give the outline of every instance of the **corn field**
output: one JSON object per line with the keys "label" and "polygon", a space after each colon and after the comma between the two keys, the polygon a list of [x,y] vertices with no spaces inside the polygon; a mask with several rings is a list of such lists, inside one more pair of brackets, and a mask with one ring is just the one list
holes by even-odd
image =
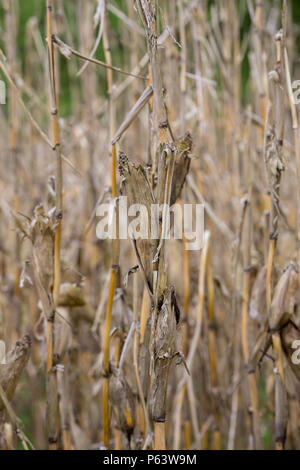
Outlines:
{"label": "corn field", "polygon": [[[299,124],[300,96],[300,9],[298,0],[1,0],[0,9],[0,450],[281,450],[300,449],[300,144]],[[169,207],[202,206],[204,214],[200,249],[190,249],[189,235],[165,237],[176,226]],[[157,237],[120,236],[126,210],[120,206],[125,196],[129,207],[142,204],[148,215],[155,204],[159,207],[156,222]],[[100,208],[105,204],[115,211],[106,224],[117,222],[115,237],[99,237]]]}

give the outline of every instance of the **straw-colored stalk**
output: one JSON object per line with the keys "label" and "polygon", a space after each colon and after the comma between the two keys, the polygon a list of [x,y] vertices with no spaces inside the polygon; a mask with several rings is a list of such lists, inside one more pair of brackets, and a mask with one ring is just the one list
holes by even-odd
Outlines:
{"label": "straw-colored stalk", "polygon": [[[141,382],[140,377],[139,351],[139,329],[140,325],[139,320],[139,312],[138,305],[139,307],[138,296],[138,274],[136,274],[134,278],[134,319],[135,325],[133,343],[133,362],[135,373],[136,381],[140,403],[142,410],[143,416],[140,422],[145,423],[145,434],[146,440],[151,432],[150,424],[147,407],[145,400]],[[142,424],[142,428],[144,427]]]}
{"label": "straw-colored stalk", "polygon": [[[163,148],[167,141],[168,122],[164,100],[157,41],[157,6],[155,1],[151,0],[146,3],[140,0],[136,3],[146,32],[148,52],[149,55],[154,98],[153,116],[153,137],[151,154],[155,156],[154,163],[154,173],[158,170],[157,195],[158,204],[169,204],[170,201],[174,167],[174,151],[168,147]],[[163,307],[158,304],[165,305],[166,298],[171,294],[167,290],[167,276],[165,270],[165,240],[163,240],[163,233],[166,214],[163,214],[160,230],[161,234],[161,240],[158,247],[153,268],[154,280],[153,284],[154,304],[154,318],[152,322],[151,341],[151,348],[154,354],[159,345],[159,327],[162,315],[167,315],[171,326],[173,313],[171,305],[165,306],[169,313],[162,312]],[[166,449],[165,425],[166,417],[165,403],[170,360],[165,361],[159,357],[152,357],[153,381],[152,387],[153,399],[153,408],[152,413],[154,421],[154,433],[155,449]],[[160,345],[163,350],[167,345]]]}
{"label": "straw-colored stalk", "polygon": [[183,261],[184,283],[183,305],[182,312],[182,324],[183,322],[182,331],[182,352],[186,357],[188,350],[188,338],[189,334],[188,319],[189,306],[190,296],[190,269],[189,252],[186,248],[187,241],[184,236],[182,247],[183,245]]}
{"label": "straw-colored stalk", "polygon": [[258,394],[255,372],[255,367],[249,360],[248,329],[248,317],[249,301],[250,287],[251,265],[250,267],[251,259],[251,200],[246,200],[245,228],[244,241],[244,259],[243,282],[242,305],[242,347],[244,362],[247,368],[250,400],[251,406],[252,429],[254,440],[254,445],[255,449],[261,449],[262,447],[261,439],[260,422],[258,403]]}
{"label": "straw-colored stalk", "polygon": [[[56,208],[55,216],[57,223],[55,231],[54,248],[54,268],[53,299],[54,309],[57,304],[59,294],[61,279],[61,260],[60,256],[61,242],[61,223],[63,215],[63,204],[62,197],[63,186],[62,163],[60,143],[58,115],[58,103],[55,68],[55,62],[53,40],[53,4],[52,0],[46,0],[47,20],[47,35],[48,57],[49,76],[51,97],[50,96],[53,137],[53,150],[56,156],[55,204]],[[49,447],[52,451],[57,449],[57,436],[53,437],[57,419],[57,390],[56,375],[53,369],[54,333],[55,310],[53,310],[52,315],[47,317],[46,337],[47,353],[46,367],[47,377],[47,412],[49,439]]]}
{"label": "straw-colored stalk", "polygon": [[[286,44],[286,17],[287,5],[286,0],[283,1],[282,20],[283,29],[276,36],[276,54],[277,58],[275,74],[277,74],[278,80],[275,84],[276,115],[275,118],[275,136],[277,147],[276,154],[272,157],[276,159],[276,169],[271,178],[271,199],[269,249],[267,269],[266,288],[266,300],[268,313],[270,311],[272,295],[271,287],[272,273],[278,235],[279,201],[279,196],[281,177],[281,173],[284,168],[282,164],[282,154],[284,133],[285,87],[285,65],[284,52]],[[280,334],[278,331],[272,331],[272,338],[273,348],[276,355],[275,360],[275,411],[276,433],[276,449],[281,451],[284,447],[286,434],[284,429],[277,432],[278,427],[282,423],[281,414],[283,398],[281,397],[286,395],[285,386],[285,380],[283,356],[283,352]],[[274,118],[272,115],[272,122]]]}
{"label": "straw-colored stalk", "polygon": [[[104,446],[109,448],[110,425],[109,402],[109,388],[110,366],[109,362],[110,356],[110,333],[113,304],[116,286],[119,258],[119,244],[118,237],[112,241],[112,264],[110,277],[109,290],[105,323],[104,332],[103,361],[103,370],[104,374],[103,387],[103,417],[104,439]],[[114,131],[114,105],[112,97],[113,78],[112,69],[107,67],[107,76],[109,103],[109,141],[111,141]],[[114,143],[111,147],[111,194],[113,201],[117,196],[116,167],[116,146]],[[112,65],[112,61],[107,28],[108,22],[107,12],[106,11],[105,23],[103,33],[103,40],[106,63],[110,66]]]}
{"label": "straw-colored stalk", "polygon": [[218,384],[218,379],[216,355],[216,340],[215,336],[214,313],[214,282],[212,274],[211,257],[211,248],[210,246],[208,251],[207,268],[207,299],[208,321],[208,346],[209,352],[210,374],[211,397],[212,407],[215,422],[214,425],[214,440],[215,450],[221,450],[220,418],[219,407],[217,398]]}
{"label": "straw-colored stalk", "polygon": [[[14,169],[14,185],[13,210],[17,213],[19,209],[19,199],[18,176],[19,171],[17,142],[18,138],[18,126],[19,128],[18,120],[17,99],[15,90],[11,87],[9,93],[8,106],[9,128],[9,148]],[[16,68],[16,50],[17,36],[16,11],[16,2],[13,0],[9,0],[4,3],[6,29],[5,40],[6,49],[11,71],[14,72]],[[20,273],[17,266],[14,273],[15,280],[14,289],[16,296],[20,295],[19,283]],[[18,237],[16,235],[15,240],[15,247],[17,258],[20,258]]]}

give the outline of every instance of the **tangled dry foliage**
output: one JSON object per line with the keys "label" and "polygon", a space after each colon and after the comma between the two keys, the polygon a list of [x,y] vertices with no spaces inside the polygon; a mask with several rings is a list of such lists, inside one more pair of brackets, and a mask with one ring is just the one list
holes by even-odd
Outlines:
{"label": "tangled dry foliage", "polygon": [[[299,294],[300,226],[300,155],[298,121],[299,110],[294,102],[291,82],[300,71],[295,43],[299,27],[293,22],[292,1],[125,0],[118,3],[101,0],[75,0],[71,6],[61,0],[41,0],[45,22],[33,16],[25,24],[24,61],[17,46],[20,6],[18,0],[2,0],[1,16],[3,47],[0,56],[1,76],[7,83],[7,105],[0,107],[1,178],[0,273],[0,336],[9,351],[0,367],[0,446],[4,449],[66,449],[300,449],[300,366],[292,358],[294,341],[300,339]],[[118,195],[127,195],[129,204],[200,203],[205,207],[205,237],[202,251],[186,251],[186,240],[97,240],[96,232],[98,203],[118,200]],[[62,119],[59,110],[69,98],[71,111]],[[156,228],[163,234],[165,217],[163,212]],[[103,61],[95,51],[103,50]]]}

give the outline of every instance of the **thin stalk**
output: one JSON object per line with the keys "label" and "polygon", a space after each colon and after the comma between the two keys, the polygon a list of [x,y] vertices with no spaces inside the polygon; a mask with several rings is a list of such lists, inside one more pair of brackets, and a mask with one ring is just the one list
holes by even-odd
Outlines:
{"label": "thin stalk", "polygon": [[[108,448],[109,446],[110,426],[109,403],[109,389],[110,367],[109,361],[110,355],[110,332],[112,315],[112,311],[117,279],[116,276],[119,269],[118,265],[119,261],[119,242],[118,237],[112,241],[112,263],[109,287],[109,291],[105,323],[104,334],[103,361],[103,370],[104,374],[103,389],[103,415],[104,437],[104,446]],[[107,76],[109,103],[109,141],[110,143],[114,132],[114,105],[112,99],[113,76],[111,67],[108,67],[107,70]],[[111,147],[111,168],[110,172],[111,184],[111,191],[112,199],[115,200],[117,196],[116,166],[116,147],[114,143]],[[111,66],[111,54],[108,35],[108,22],[107,9],[105,15],[105,22],[103,32],[103,41],[106,63]]]}
{"label": "thin stalk", "polygon": [[53,136],[53,150],[56,156],[56,172],[55,195],[57,226],[55,236],[54,270],[54,281],[53,294],[54,304],[57,305],[61,279],[61,261],[60,257],[61,237],[61,222],[63,215],[63,183],[62,164],[59,129],[58,112],[56,76],[55,71],[55,63],[53,41],[53,28],[52,24],[53,10],[52,0],[47,0],[47,32],[48,54],[50,83],[51,99],[51,112]]}
{"label": "thin stalk", "polygon": [[135,326],[133,344],[133,362],[139,398],[142,407],[144,422],[145,420],[145,439],[146,441],[151,431],[147,408],[140,378],[139,365],[139,312],[137,307],[138,301],[137,303],[138,293],[138,281],[137,276],[134,279],[134,295],[135,299],[134,306],[134,318]]}
{"label": "thin stalk", "polygon": [[207,265],[207,299],[208,321],[208,337],[209,351],[210,373],[211,396],[212,406],[215,421],[214,426],[214,438],[215,450],[221,450],[220,418],[219,408],[216,394],[218,390],[218,379],[216,355],[216,340],[215,336],[214,313],[214,281],[212,276],[211,255],[211,249],[209,246]]}
{"label": "thin stalk", "polygon": [[112,267],[110,276],[109,291],[108,297],[106,314],[104,332],[103,359],[103,371],[104,375],[103,386],[103,417],[104,439],[104,443],[105,447],[109,447],[109,435],[110,422],[109,415],[109,385],[110,367],[109,363],[110,349],[110,331],[112,314],[112,310],[115,291],[116,281],[116,269]]}
{"label": "thin stalk", "polygon": [[[142,0],[138,0],[136,4],[146,32],[147,44],[150,63],[151,75],[154,99],[153,116],[153,129],[154,133],[152,143],[151,154],[155,156],[154,161],[154,176],[158,175],[157,190],[157,199],[160,204],[169,204],[170,200],[174,166],[174,153],[170,148],[163,149],[163,145],[167,143],[167,135],[168,123],[162,83],[157,40],[157,5],[155,0],[151,0],[146,3]],[[165,400],[167,391],[168,373],[170,365],[170,360],[165,364],[161,358],[155,358],[155,342],[159,320],[160,311],[159,302],[162,305],[165,298],[167,287],[167,277],[165,263],[165,254],[166,244],[163,238],[165,220],[167,214],[163,213],[161,227],[160,226],[162,236],[156,253],[153,265],[154,282],[153,283],[153,290],[155,302],[154,317],[152,323],[150,347],[152,352],[152,364],[151,371],[153,371],[153,408],[152,412],[154,423],[154,431],[155,449],[166,449],[165,425],[166,417]],[[170,304],[167,308],[169,309],[168,316],[173,315]],[[158,388],[161,390],[164,396],[159,396]]]}
{"label": "thin stalk", "polygon": [[258,405],[258,396],[255,372],[255,367],[249,361],[248,329],[248,314],[250,294],[251,254],[251,225],[252,221],[251,214],[251,189],[250,192],[250,199],[245,201],[246,207],[244,235],[244,253],[243,260],[244,264],[243,277],[242,311],[242,347],[244,362],[248,370],[248,379],[251,408],[252,428],[254,440],[254,449],[262,449],[260,425],[260,419]]}
{"label": "thin stalk", "polygon": [[[59,47],[62,54],[68,56],[69,53],[80,58],[84,60],[101,66],[111,71],[115,71],[130,77],[137,78],[147,81],[147,77],[124,71],[118,67],[112,66],[111,62],[109,63],[104,62],[99,60],[88,57],[72,48],[72,47],[66,44],[59,38],[55,35],[53,38],[53,42],[57,44]],[[103,43],[104,41],[104,35],[103,37]]]}
{"label": "thin stalk", "polygon": [[180,63],[180,97],[181,101],[180,112],[180,117],[181,129],[180,129],[182,136],[185,132],[185,118],[186,114],[185,112],[186,90],[186,85],[187,55],[186,40],[185,27],[183,13],[183,4],[182,0],[177,0],[178,8],[179,24],[180,42],[181,46]]}
{"label": "thin stalk", "polygon": [[[18,125],[17,99],[15,90],[11,88],[9,91],[8,110],[9,128],[9,143],[10,157],[13,165],[14,181],[14,186],[13,207],[15,212],[18,212],[19,208],[19,190],[18,177],[19,171],[17,142],[18,138]],[[6,27],[5,42],[8,59],[10,63],[11,70],[16,70],[16,52],[17,34],[16,13],[15,8],[17,3],[13,0],[9,0],[3,4],[6,11],[5,18]],[[20,294],[19,283],[20,274],[18,266],[15,270],[14,275],[15,280],[14,287],[15,294],[18,298]],[[20,254],[19,241],[17,235],[14,241],[17,258],[19,261]]]}
{"label": "thin stalk", "polygon": [[182,339],[182,350],[184,355],[186,355],[188,350],[188,318],[189,306],[191,286],[190,285],[190,269],[189,252],[186,248],[187,241],[184,236],[183,243],[183,260],[184,282],[183,308],[183,315],[182,320],[183,324]]}
{"label": "thin stalk", "polygon": [[[55,200],[55,205],[57,225],[55,232],[54,249],[54,271],[53,300],[54,308],[57,304],[60,289],[61,277],[61,260],[60,256],[61,242],[61,223],[63,215],[63,204],[62,197],[63,186],[62,163],[60,144],[58,114],[57,93],[55,69],[55,63],[52,32],[53,32],[52,20],[53,14],[53,5],[51,0],[46,0],[47,20],[47,32],[48,60],[49,72],[51,113],[53,136],[53,151],[55,152],[56,160]],[[47,377],[47,403],[48,409],[47,413],[48,419],[48,425],[49,441],[49,446],[50,450],[57,450],[57,435],[55,435],[55,426],[57,407],[57,391],[56,374],[53,367],[54,333],[55,311],[54,309],[50,317],[47,317],[46,341],[47,353],[46,367]]]}

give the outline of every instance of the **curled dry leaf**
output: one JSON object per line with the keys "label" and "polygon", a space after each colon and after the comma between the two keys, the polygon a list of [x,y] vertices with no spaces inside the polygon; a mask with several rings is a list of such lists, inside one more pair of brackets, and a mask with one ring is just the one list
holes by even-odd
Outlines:
{"label": "curled dry leaf", "polygon": [[192,143],[192,139],[191,135],[188,131],[184,137],[175,142],[175,144],[177,151],[175,162],[172,184],[172,189],[171,194],[170,205],[175,204],[180,195],[186,179],[186,177],[189,171],[191,160]]}
{"label": "curled dry leaf", "polygon": [[[141,165],[137,166],[128,160],[128,157],[122,152],[119,153],[119,172],[122,177],[121,190],[121,194],[127,196],[128,200],[128,206],[131,206],[135,204],[140,204],[145,206],[147,210],[148,220],[148,229],[151,230],[151,222],[150,218],[151,212],[151,205],[155,202],[152,193],[148,179],[145,170]],[[156,241],[151,239],[138,239],[136,242],[136,246],[145,274],[148,283],[152,290],[152,260],[156,245]]]}
{"label": "curled dry leaf", "polygon": [[[29,336],[25,335],[21,340],[17,341],[13,349],[9,351],[6,357],[6,364],[0,364],[0,383],[8,399],[11,400],[13,396],[18,382],[21,374],[29,358],[31,341]],[[0,398],[0,411],[4,410],[4,404]]]}
{"label": "curled dry leaf", "polygon": [[55,208],[52,208],[47,214],[42,204],[35,207],[33,220],[23,216],[21,220],[20,215],[14,215],[15,221],[18,228],[24,236],[30,240],[33,246],[33,264],[34,276],[39,296],[42,303],[44,313],[48,319],[53,317],[54,311],[54,307],[52,299],[52,293],[54,278],[54,247],[55,231],[57,224],[55,217]]}

